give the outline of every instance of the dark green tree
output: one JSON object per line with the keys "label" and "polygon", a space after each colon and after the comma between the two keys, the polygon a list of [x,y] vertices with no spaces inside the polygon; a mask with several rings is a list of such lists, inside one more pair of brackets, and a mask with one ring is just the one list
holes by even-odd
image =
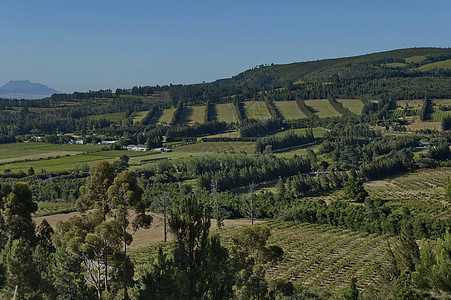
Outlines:
{"label": "dark green tree", "polygon": [[354,200],[359,203],[364,203],[365,199],[369,196],[363,185],[363,183],[362,179],[351,176],[348,179],[344,184],[344,188],[345,198],[348,199]]}

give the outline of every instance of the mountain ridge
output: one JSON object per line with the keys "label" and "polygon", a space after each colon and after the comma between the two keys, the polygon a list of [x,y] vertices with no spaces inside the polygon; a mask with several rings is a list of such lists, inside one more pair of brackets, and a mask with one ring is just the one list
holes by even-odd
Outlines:
{"label": "mountain ridge", "polygon": [[54,94],[59,93],[58,91],[40,83],[33,83],[28,80],[11,80],[0,87],[0,98],[13,99],[40,99],[48,97]]}

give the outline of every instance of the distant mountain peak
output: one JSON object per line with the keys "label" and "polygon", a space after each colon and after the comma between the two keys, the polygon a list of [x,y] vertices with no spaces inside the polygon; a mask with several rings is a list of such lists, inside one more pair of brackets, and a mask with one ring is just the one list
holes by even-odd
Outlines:
{"label": "distant mountain peak", "polygon": [[13,99],[40,99],[51,96],[51,95],[59,92],[45,85],[38,83],[33,83],[28,80],[12,80],[0,87],[0,98]]}

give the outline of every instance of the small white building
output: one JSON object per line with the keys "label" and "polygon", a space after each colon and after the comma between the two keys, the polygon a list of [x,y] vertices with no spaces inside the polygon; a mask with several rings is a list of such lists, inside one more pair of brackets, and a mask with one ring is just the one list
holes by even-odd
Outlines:
{"label": "small white building", "polygon": [[127,150],[132,151],[148,151],[148,147],[145,145],[135,145],[131,144],[130,145],[123,147]]}

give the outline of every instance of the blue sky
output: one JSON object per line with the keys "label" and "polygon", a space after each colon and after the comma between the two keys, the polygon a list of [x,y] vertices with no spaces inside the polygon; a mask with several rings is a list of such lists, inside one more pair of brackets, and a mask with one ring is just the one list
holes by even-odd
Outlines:
{"label": "blue sky", "polygon": [[425,46],[442,47],[451,47],[451,1],[399,1],[395,0],[365,1],[293,1],[281,0],[277,1],[253,0],[204,1],[76,0],[0,0],[0,86],[11,80],[28,80],[45,84],[62,92],[125,88],[135,85],[146,85],[208,82],[232,76],[260,64],[273,63],[284,63],[356,55],[400,48]]}

